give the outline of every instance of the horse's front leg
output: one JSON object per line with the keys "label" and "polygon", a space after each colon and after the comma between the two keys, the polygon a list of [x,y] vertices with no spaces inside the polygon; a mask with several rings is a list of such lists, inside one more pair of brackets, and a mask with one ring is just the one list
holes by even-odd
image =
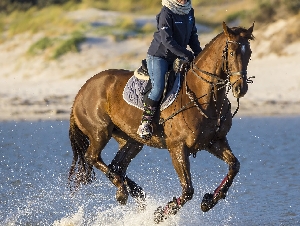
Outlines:
{"label": "horse's front leg", "polygon": [[172,201],[168,202],[168,204],[164,207],[160,207],[155,211],[154,215],[154,219],[155,223],[157,223],[161,222],[165,219],[170,215],[175,215],[182,206],[188,201],[192,199],[194,193],[194,189],[192,185],[190,170],[190,164],[188,152],[186,147],[182,145],[183,146],[178,146],[169,150],[172,160],[173,165],[179,177],[182,188],[182,194],[179,198],[174,197]]}
{"label": "horse's front leg", "polygon": [[238,160],[233,154],[226,138],[215,141],[208,150],[211,153],[226,162],[229,166],[229,171],[219,186],[215,189],[213,193],[206,193],[203,198],[201,205],[201,208],[203,212],[207,212],[208,211],[216,205],[220,199],[225,199],[227,191],[233,182],[233,180],[239,171],[240,165],[239,161]]}

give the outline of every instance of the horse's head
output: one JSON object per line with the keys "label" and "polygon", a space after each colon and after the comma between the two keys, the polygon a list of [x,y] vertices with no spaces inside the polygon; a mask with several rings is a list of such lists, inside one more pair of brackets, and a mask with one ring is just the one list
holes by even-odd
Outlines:
{"label": "horse's head", "polygon": [[254,38],[252,34],[254,26],[254,23],[249,29],[245,29],[240,27],[230,29],[223,21],[223,27],[224,33],[227,39],[223,54],[224,60],[224,64],[223,66],[224,70],[228,76],[231,84],[234,97],[238,98],[243,97],[246,93],[248,89],[247,76],[247,67],[251,56],[252,50],[251,52],[249,40],[253,40]]}

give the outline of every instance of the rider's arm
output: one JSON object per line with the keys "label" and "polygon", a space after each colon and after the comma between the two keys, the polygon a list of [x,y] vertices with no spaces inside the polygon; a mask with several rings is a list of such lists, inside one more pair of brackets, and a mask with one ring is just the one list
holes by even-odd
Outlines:
{"label": "rider's arm", "polygon": [[159,20],[158,27],[160,30],[161,40],[162,44],[174,54],[179,57],[185,58],[189,59],[193,57],[191,52],[185,48],[181,46],[175,41],[173,37],[176,34],[173,34],[173,19],[171,13],[167,10],[162,10],[160,14]]}

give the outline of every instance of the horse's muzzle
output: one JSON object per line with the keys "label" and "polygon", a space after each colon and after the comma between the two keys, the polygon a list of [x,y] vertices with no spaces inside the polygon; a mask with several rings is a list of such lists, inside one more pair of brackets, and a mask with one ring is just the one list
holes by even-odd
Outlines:
{"label": "horse's muzzle", "polygon": [[248,89],[247,76],[247,72],[239,74],[240,75],[232,84],[232,88],[233,96],[236,98],[240,98],[242,97],[247,93]]}

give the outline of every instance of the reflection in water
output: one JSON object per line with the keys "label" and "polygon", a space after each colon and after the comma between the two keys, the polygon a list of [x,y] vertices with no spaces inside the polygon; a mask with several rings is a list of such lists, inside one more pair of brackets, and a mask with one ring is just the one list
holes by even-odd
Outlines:
{"label": "reflection in water", "polygon": [[[116,189],[101,172],[97,172],[97,181],[90,185],[81,188],[75,196],[71,196],[67,187],[67,176],[72,157],[72,153],[68,137],[68,121],[52,121],[30,122],[0,122],[0,225],[149,225],[153,225],[153,212],[159,205],[163,205],[181,193],[180,185],[167,151],[146,147],[132,162],[128,170],[128,175],[144,188],[147,194],[147,210],[141,213],[131,198],[126,206],[119,206],[114,199]],[[216,207],[207,213],[202,213],[199,206],[204,194],[213,191],[227,172],[227,165],[205,151],[198,153],[195,159],[191,157],[191,166],[195,192],[193,200],[189,202],[180,210],[179,214],[167,220],[163,225],[241,225],[241,221],[245,225],[298,225],[300,221],[300,211],[298,195],[300,187],[300,165],[298,161],[300,157],[299,147],[300,143],[300,118],[235,118],[233,127],[228,136],[229,141],[234,153],[241,162],[241,170],[229,192],[226,200],[222,200]],[[107,163],[112,159],[118,148],[117,143],[112,140],[107,146],[102,155]]]}

